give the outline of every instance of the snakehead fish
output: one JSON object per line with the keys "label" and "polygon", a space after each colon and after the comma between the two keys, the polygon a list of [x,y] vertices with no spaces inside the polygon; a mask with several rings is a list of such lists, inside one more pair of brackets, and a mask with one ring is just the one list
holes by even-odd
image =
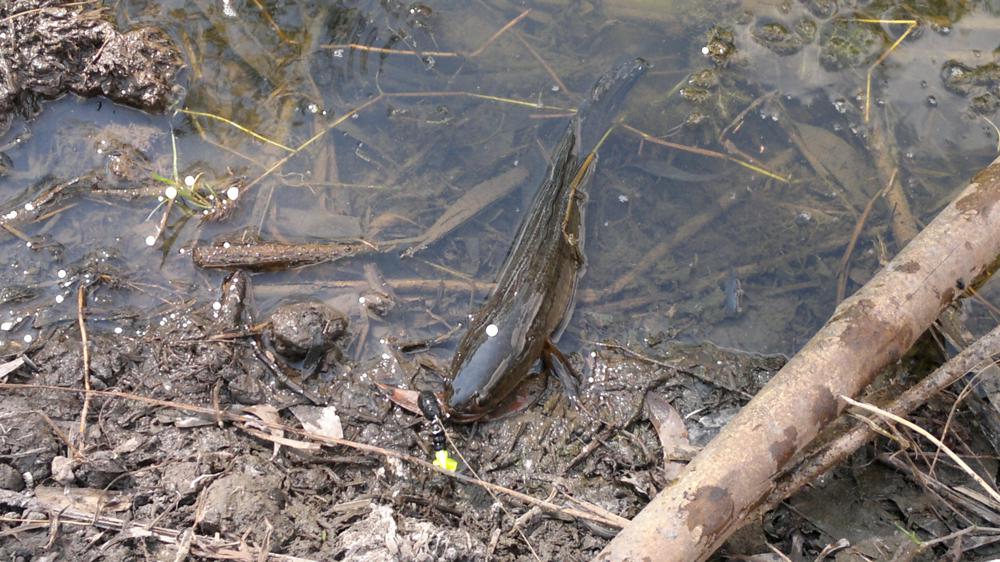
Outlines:
{"label": "snakehead fish", "polygon": [[619,107],[629,91],[648,66],[644,60],[637,59],[618,65],[599,79],[575,115],[553,153],[544,181],[536,193],[498,275],[495,288],[482,308],[473,315],[450,366],[453,376],[446,406],[457,421],[477,419],[489,413],[507,398],[527,378],[534,363],[541,357],[550,368],[569,367],[551,342],[559,336],[571,316],[577,282],[585,266],[583,250],[585,193],[581,190],[595,168],[598,148],[610,132]]}

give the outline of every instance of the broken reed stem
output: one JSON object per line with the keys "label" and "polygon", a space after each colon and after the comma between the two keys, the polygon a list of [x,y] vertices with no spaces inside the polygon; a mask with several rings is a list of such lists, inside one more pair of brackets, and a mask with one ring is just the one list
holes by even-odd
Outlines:
{"label": "broken reed stem", "polygon": [[840,399],[844,400],[848,404],[907,427],[930,441],[950,458],[988,494],[996,501],[1000,502],[1000,493],[975,472],[964,460],[934,435],[918,425],[892,413],[867,403],[856,401],[845,395],[840,395]]}
{"label": "broken reed stem", "polygon": [[84,311],[86,299],[86,293],[85,284],[81,283],[78,288],[77,301],[77,316],[81,340],[83,371],[84,395],[83,404],[81,410],[78,437],[78,447],[75,447],[74,456],[83,449],[87,426],[87,418],[89,411],[89,405],[92,391],[91,387],[89,369],[90,365],[88,339]]}
{"label": "broken reed stem", "polygon": [[[558,505],[490,482],[441,469],[429,462],[404,453],[376,446],[343,439],[332,438],[292,427],[255,418],[252,424],[296,435],[327,445],[340,445],[356,450],[385,457],[399,459],[465,483],[503,494],[551,513],[557,513],[606,525],[620,530],[630,521],[612,513],[600,514]],[[0,390],[43,390],[59,392],[76,393],[86,392],[88,395],[137,401],[156,406],[204,415],[213,421],[220,419],[238,424],[245,430],[251,429],[242,426],[250,421],[242,416],[227,412],[220,412],[214,408],[151,398],[119,391],[93,390],[47,385],[11,383],[0,383]]]}
{"label": "broken reed stem", "polygon": [[480,54],[504,33],[525,18],[532,10],[529,8],[520,13],[520,14],[511,20],[497,31],[476,50],[469,54],[470,59]]}

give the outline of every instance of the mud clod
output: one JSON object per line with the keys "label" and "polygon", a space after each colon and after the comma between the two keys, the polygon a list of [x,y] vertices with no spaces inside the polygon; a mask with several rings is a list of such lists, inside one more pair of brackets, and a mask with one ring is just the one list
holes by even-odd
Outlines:
{"label": "mud clod", "polygon": [[[0,20],[5,22],[0,38],[0,134],[6,132],[14,115],[31,116],[39,111],[41,101],[56,98],[66,93],[74,93],[85,97],[103,95],[116,102],[147,111],[163,111],[176,97],[181,89],[174,85],[181,66],[181,59],[168,37],[157,29],[145,27],[121,33],[98,11],[51,0],[15,0],[0,5]],[[2,40],[6,34],[12,34],[18,41]]]}

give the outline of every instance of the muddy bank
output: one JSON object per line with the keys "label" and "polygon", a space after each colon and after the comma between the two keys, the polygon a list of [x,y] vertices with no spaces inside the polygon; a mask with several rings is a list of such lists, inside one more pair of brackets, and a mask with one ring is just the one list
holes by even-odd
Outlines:
{"label": "muddy bank", "polygon": [[[305,377],[295,366],[280,374],[274,365],[294,361],[258,347],[268,342],[247,324],[246,288],[229,280],[217,302],[164,311],[148,321],[135,321],[116,334],[94,321],[87,335],[89,383],[94,390],[113,390],[133,397],[93,396],[81,436],[82,393],[51,390],[53,386],[74,389],[85,387],[82,334],[76,322],[59,323],[24,354],[32,360],[9,375],[6,381],[40,386],[5,390],[0,407],[7,432],[0,437],[0,499],[19,520],[48,521],[53,515],[52,488],[78,498],[72,509],[99,514],[121,527],[154,524],[162,532],[143,538],[126,532],[103,548],[105,559],[124,560],[143,549],[154,557],[172,555],[178,547],[166,539],[171,532],[192,533],[191,552],[211,559],[240,536],[248,548],[318,559],[433,560],[522,560],[534,548],[543,559],[572,559],[598,552],[615,528],[542,510],[403,461],[342,446],[318,450],[274,445],[265,426],[249,426],[190,411],[192,405],[254,420],[301,428],[303,416],[335,411],[346,439],[429,460],[429,424],[389,403],[373,382],[421,383],[423,355],[396,353],[389,347],[381,358],[357,364],[344,361],[331,341],[323,341],[325,357],[317,374]],[[557,383],[551,381],[536,404],[522,413],[494,422],[448,427],[454,449],[464,455],[458,471],[570,509],[590,505],[598,513],[630,517],[666,482],[661,442],[643,405],[648,392],[663,398],[688,419],[691,447],[701,446],[782,363],[782,359],[729,352],[710,346],[670,346],[648,351],[656,357],[639,359],[618,348],[595,347],[593,353],[573,360],[582,374],[581,397],[588,414],[568,404]],[[28,523],[15,529],[20,541],[0,546],[4,558],[41,556],[49,535],[29,532]],[[315,320],[313,307],[299,303],[275,311],[273,338]],[[56,537],[55,550],[68,557],[86,556],[88,536],[67,525]],[[116,289],[95,285],[87,288],[89,300]],[[346,320],[338,315],[338,338]],[[208,540],[217,533],[226,540]]]}
{"label": "muddy bank", "polygon": [[102,9],[94,9],[92,5],[51,0],[13,0],[0,5],[0,21],[4,22],[0,35],[0,135],[6,132],[15,116],[30,117],[41,111],[41,102],[69,93],[87,97],[101,95],[119,103],[147,111],[163,111],[182,91],[176,84],[182,62],[175,47],[163,32],[149,26],[122,32],[106,19]]}

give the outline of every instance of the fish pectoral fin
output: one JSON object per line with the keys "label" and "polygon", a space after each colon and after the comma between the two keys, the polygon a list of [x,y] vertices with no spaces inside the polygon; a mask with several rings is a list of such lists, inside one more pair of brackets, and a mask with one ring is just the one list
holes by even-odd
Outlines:
{"label": "fish pectoral fin", "polygon": [[579,377],[572,367],[567,357],[547,338],[543,350],[542,357],[547,369],[559,379],[568,402],[595,421],[607,423],[595,416],[580,400],[580,388]]}
{"label": "fish pectoral fin", "polygon": [[543,360],[548,370],[558,378],[563,388],[564,393],[567,399],[575,406],[580,406],[579,393],[579,379],[565,355],[547,338],[543,350]]}

